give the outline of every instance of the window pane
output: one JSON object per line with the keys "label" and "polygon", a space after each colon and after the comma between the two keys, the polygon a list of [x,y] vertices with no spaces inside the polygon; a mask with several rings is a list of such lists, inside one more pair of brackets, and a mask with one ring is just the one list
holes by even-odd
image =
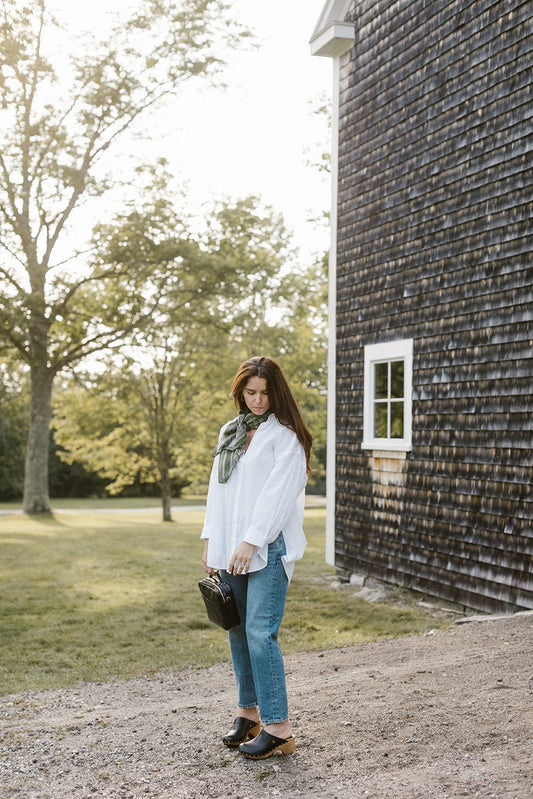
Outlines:
{"label": "window pane", "polygon": [[391,403],[391,438],[403,438],[404,434],[404,403],[403,402],[395,402]]}
{"label": "window pane", "polygon": [[388,396],[388,363],[377,363],[375,366],[375,398],[380,399],[386,399]]}
{"label": "window pane", "polygon": [[388,438],[387,419],[387,413],[388,407],[387,403],[375,403],[374,406],[375,411],[374,422],[374,437],[379,438]]}
{"label": "window pane", "polygon": [[402,361],[391,362],[391,398],[399,398],[403,399],[404,395],[404,362]]}

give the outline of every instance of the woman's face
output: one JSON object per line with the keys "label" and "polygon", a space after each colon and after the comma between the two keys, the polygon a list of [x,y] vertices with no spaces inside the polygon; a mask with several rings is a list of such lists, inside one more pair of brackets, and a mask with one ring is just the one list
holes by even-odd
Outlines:
{"label": "woman's face", "polygon": [[268,396],[266,379],[255,376],[249,379],[245,385],[243,392],[243,399],[249,411],[257,415],[263,415],[270,407],[270,402]]}

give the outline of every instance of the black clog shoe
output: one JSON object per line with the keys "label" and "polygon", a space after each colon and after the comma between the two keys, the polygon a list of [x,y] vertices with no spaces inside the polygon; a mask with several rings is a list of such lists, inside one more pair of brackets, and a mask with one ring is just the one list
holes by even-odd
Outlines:
{"label": "black clog shoe", "polygon": [[239,745],[239,751],[246,757],[254,759],[264,759],[276,754],[281,754],[286,755],[293,754],[295,749],[295,740],[293,735],[285,739],[274,736],[270,734],[263,729],[256,738],[249,742]]}
{"label": "black clog shoe", "polygon": [[223,737],[223,745],[230,747],[236,747],[243,743],[252,739],[260,733],[260,723],[243,717],[237,717],[234,722],[234,727],[228,734]]}

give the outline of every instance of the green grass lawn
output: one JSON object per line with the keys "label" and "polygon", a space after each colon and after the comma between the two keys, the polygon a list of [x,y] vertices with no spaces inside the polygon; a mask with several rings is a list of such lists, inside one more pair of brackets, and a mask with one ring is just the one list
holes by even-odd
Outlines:
{"label": "green grass lawn", "polygon": [[[93,513],[82,510],[61,510],[52,517],[37,519],[21,515],[0,516],[0,693],[69,685],[81,681],[103,681],[169,670],[203,667],[230,658],[226,633],[208,622],[197,584],[202,575],[200,531],[204,513],[194,510],[174,512],[175,522],[162,524],[158,508],[148,510],[101,512]],[[334,571],[323,562],[325,509],[306,510],[305,525],[309,543],[304,560],[297,564],[289,594],[280,640],[285,653],[342,646],[366,640],[424,631],[445,622],[431,619],[417,609],[364,603],[346,591],[331,591],[320,577]]]}

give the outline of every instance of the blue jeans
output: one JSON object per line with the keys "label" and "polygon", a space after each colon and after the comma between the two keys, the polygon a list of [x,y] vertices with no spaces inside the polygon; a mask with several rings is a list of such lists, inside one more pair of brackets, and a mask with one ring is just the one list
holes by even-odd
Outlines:
{"label": "blue jeans", "polygon": [[288,581],[281,558],[286,552],[283,533],[268,547],[268,563],[263,569],[244,575],[232,575],[222,570],[221,576],[232,586],[241,621],[240,625],[229,630],[229,639],[238,692],[238,704],[242,709],[258,706],[263,724],[280,723],[288,719],[288,708],[284,664],[278,641],[278,632],[284,610]]}

